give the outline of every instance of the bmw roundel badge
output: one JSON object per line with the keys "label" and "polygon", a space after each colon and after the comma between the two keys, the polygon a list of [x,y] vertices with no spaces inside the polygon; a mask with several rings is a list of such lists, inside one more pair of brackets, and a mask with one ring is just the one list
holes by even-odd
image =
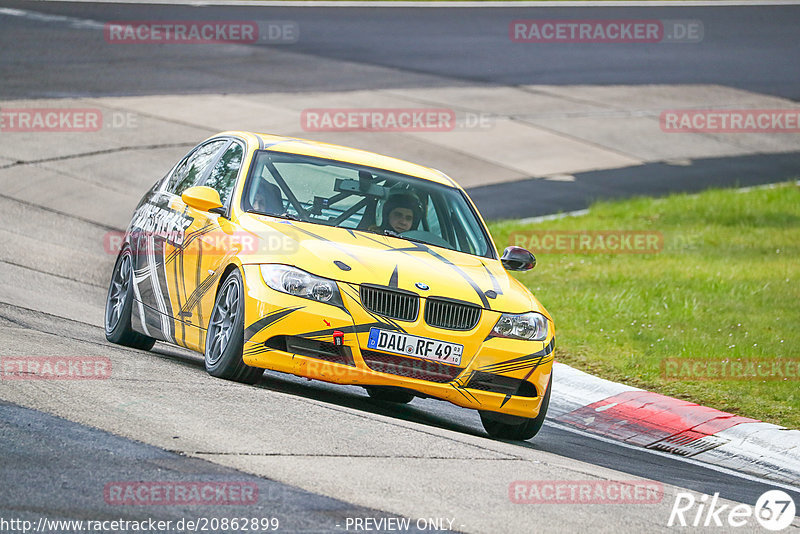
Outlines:
{"label": "bmw roundel badge", "polygon": [[429,286],[421,282],[417,282],[415,285],[417,288],[423,291],[425,291],[429,290]]}

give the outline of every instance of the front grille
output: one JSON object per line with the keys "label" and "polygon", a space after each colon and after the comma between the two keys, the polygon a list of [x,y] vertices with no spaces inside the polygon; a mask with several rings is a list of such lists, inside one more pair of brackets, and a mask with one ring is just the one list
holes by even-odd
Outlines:
{"label": "front grille", "polygon": [[471,330],[477,325],[481,314],[481,308],[477,306],[455,302],[431,297],[427,299],[425,307],[425,319],[426,323],[432,326],[452,330]]}
{"label": "front grille", "polygon": [[419,296],[414,293],[365,285],[361,285],[360,292],[361,301],[365,308],[373,313],[387,317],[405,321],[412,321],[416,320],[419,309]]}
{"label": "front grille", "polygon": [[408,358],[401,356],[366,350],[361,350],[362,357],[369,368],[374,371],[434,382],[443,383],[450,382],[460,374],[463,368],[446,365],[431,361]]}
{"label": "front grille", "polygon": [[483,372],[475,371],[471,376],[465,387],[490,392],[527,397],[537,397],[537,392],[536,387],[531,383],[524,380]]}
{"label": "front grille", "polygon": [[354,363],[347,347],[337,347],[333,343],[293,336],[278,335],[271,338],[264,344],[270,348],[326,361],[345,365],[354,366]]}

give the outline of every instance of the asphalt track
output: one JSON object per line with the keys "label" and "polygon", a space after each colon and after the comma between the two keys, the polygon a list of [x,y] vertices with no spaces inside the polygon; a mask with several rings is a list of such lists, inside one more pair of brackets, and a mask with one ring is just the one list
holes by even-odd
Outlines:
{"label": "asphalt track", "polygon": [[[485,84],[513,85],[534,84],[720,84],[800,100],[796,30],[800,23],[800,10],[797,6],[609,8],[444,8],[368,8],[193,6],[21,2],[4,0],[2,6],[105,22],[117,20],[285,20],[297,22],[301,36],[295,44],[228,46],[96,46],[103,36],[85,37],[88,30],[55,20],[21,21],[2,17],[0,41],[5,52],[0,60],[1,98],[104,95],[333,90]],[[702,47],[688,43],[662,44],[540,44],[534,48],[509,41],[508,26],[513,19],[677,19],[701,21],[704,29]],[[302,54],[293,65],[273,62],[270,47]],[[334,58],[348,63],[323,68],[308,57]]]}
{"label": "asphalt track", "polygon": [[[302,92],[475,86],[574,85],[715,84],[800,101],[800,63],[797,58],[796,28],[800,25],[800,6],[655,7],[541,8],[360,8],[137,5],[128,3],[31,2],[4,0],[0,6],[34,12],[32,17],[0,16],[0,99],[210,93]],[[691,168],[659,162],[617,170],[580,172],[573,183],[541,181],[535,176],[511,183],[468,189],[486,218],[534,216],[586,208],[593,200],[699,191],[710,187],[758,185],[790,180],[800,174],[800,150],[786,153],[694,159]],[[273,44],[176,45],[150,44],[107,46],[98,27],[115,20],[229,20],[288,21],[297,24],[300,36],[295,43]],[[538,44],[534,46],[509,41],[508,26],[513,19],[653,19],[697,21],[703,25],[703,40],[699,43]]]}
{"label": "asphalt track", "polygon": [[[506,443],[486,439],[476,414],[441,402],[416,399],[410,406],[392,406],[369,400],[360,388],[338,387],[270,373],[254,388],[208,378],[198,357],[159,343],[150,354],[108,345],[102,337],[102,305],[113,258],[85,253],[111,228],[92,219],[92,206],[79,203],[63,211],[0,194],[0,343],[1,355],[102,355],[111,358],[116,370],[111,380],[82,383],[0,383],[0,516],[4,518],[156,518],[257,516],[280,517],[283,532],[343,532],[347,517],[454,517],[454,529],[467,532],[559,532],[590,528],[599,532],[664,530],[674,496],[682,488],[752,505],[770,484],[690,463],[662,454],[625,447],[549,424],[529,443]],[[563,10],[493,10],[273,9],[2,2],[1,6],[103,21],[152,18],[285,19],[299,21],[303,34],[294,63],[270,63],[270,46],[151,47],[98,47],[81,28],[54,19],[35,21],[0,17],[0,98],[269,91],[536,83],[717,83],[797,99],[800,92],[796,34],[800,10],[793,7],[745,8],[662,8],[644,13],[645,17],[703,19],[707,46],[699,50],[673,45],[647,48],[581,46],[579,55],[553,46],[534,57],[508,45],[507,19],[575,15]],[[597,195],[589,178],[610,180],[621,196],[696,189],[712,185],[748,184],[797,177],[797,158],[787,154],[707,162],[691,180],[668,166],[611,173],[578,178],[579,192],[554,182],[503,184],[472,190],[479,203],[490,208],[522,187],[548,188],[533,192],[555,198],[538,210],[514,212],[520,216],[580,208]],[[250,507],[118,507],[103,502],[103,484],[121,480],[238,480],[258,483],[261,501]],[[517,479],[629,480],[644,478],[665,483],[665,501],[657,505],[513,505],[508,501],[508,484]],[[582,10],[582,18],[638,17],[637,8]],[[750,171],[721,180],[719,169],[761,169],[756,179]],[[319,56],[347,60],[348,68],[318,61]],[[34,183],[35,195],[47,196],[47,184]],[[642,173],[656,178],[642,184]]]}

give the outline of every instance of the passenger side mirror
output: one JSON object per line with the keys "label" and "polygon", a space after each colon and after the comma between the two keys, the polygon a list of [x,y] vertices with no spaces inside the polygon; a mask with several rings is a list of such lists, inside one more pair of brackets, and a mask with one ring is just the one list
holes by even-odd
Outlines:
{"label": "passenger side mirror", "polygon": [[213,188],[205,186],[194,186],[185,190],[181,196],[182,200],[189,206],[198,210],[202,211],[218,213],[224,213],[224,209],[218,192]]}
{"label": "passenger side mirror", "polygon": [[505,249],[501,258],[501,262],[505,269],[512,271],[526,271],[534,268],[536,264],[536,260],[533,254],[524,248],[516,246],[510,246]]}

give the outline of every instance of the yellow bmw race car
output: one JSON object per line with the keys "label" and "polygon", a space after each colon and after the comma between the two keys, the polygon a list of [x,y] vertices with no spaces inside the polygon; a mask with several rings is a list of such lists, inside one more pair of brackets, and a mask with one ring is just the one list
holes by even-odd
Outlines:
{"label": "yellow bmw race car", "polygon": [[508,247],[500,258],[483,220],[464,190],[440,171],[369,152],[306,140],[243,132],[223,132],[196,146],[146,193],[136,209],[114,267],[105,311],[105,331],[108,341],[147,350],[159,339],[203,353],[207,371],[213,376],[248,383],[258,382],[265,368],[333,383],[363,386],[376,399],[407,404],[415,397],[431,397],[479,410],[484,427],[491,436],[510,439],[530,439],[542,427],[550,396],[554,342],[553,320],[533,295],[505,271],[532,269],[536,262],[532,254],[519,247]]}

